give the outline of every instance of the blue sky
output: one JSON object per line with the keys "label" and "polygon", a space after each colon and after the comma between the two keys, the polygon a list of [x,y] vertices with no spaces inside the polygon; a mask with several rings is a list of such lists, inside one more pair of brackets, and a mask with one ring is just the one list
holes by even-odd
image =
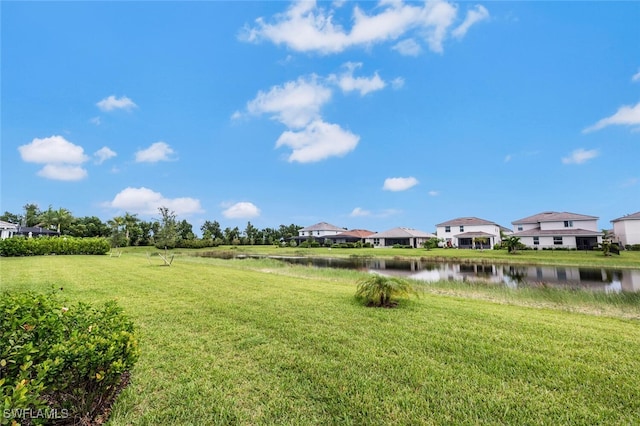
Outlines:
{"label": "blue sky", "polygon": [[126,211],[145,219],[158,218],[157,207],[166,205],[198,230],[205,219],[244,229],[248,220],[259,229],[293,223],[304,226],[323,221],[342,227],[381,231],[401,225],[432,232],[437,223],[463,216],[476,216],[510,227],[512,221],[549,209],[599,216],[599,227],[610,227],[609,221],[640,209],[640,2],[405,2],[396,0],[376,2],[28,2],[1,2],[1,210],[20,214],[26,203],[67,208],[76,216],[96,215],[105,221]]}

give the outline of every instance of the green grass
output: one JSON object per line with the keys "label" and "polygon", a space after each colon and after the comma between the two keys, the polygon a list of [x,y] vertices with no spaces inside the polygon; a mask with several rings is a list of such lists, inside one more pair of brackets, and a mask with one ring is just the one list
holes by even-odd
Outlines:
{"label": "green grass", "polygon": [[143,252],[125,252],[120,258],[69,256],[0,259],[0,276],[3,290],[33,289],[43,291],[59,287],[68,299],[97,302],[115,298],[140,328],[141,357],[133,373],[132,382],[114,406],[110,425],[205,424],[634,424],[640,423],[640,388],[636,382],[640,366],[640,310],[637,298],[613,295],[585,296],[559,291],[533,293],[456,283],[440,283],[426,287],[420,298],[403,301],[397,309],[364,308],[353,298],[360,273],[289,266],[270,260],[227,261],[178,256],[171,267],[163,267],[158,257],[149,264]]}
{"label": "green grass", "polygon": [[[373,248],[351,249],[329,248],[298,248],[254,245],[256,246],[224,246],[199,250],[177,249],[185,253],[199,251],[228,251],[232,250],[237,253],[270,255],[275,256],[345,257],[357,256],[362,257],[395,258],[423,258],[427,260],[461,262],[542,265],[553,265],[622,268],[640,268],[640,251],[622,251],[620,255],[604,256],[601,251],[574,251],[522,250],[512,254],[504,250],[489,250],[437,249],[427,250],[423,248],[413,249]],[[132,247],[124,250],[142,251],[150,249],[142,247]]]}

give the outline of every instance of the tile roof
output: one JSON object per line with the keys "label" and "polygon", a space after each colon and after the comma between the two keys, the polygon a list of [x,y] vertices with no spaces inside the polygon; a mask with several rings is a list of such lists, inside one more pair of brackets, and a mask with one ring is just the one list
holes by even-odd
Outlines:
{"label": "tile roof", "polygon": [[557,212],[549,211],[547,212],[542,212],[532,216],[517,220],[512,222],[512,224],[526,224],[531,223],[552,222],[568,220],[597,220],[598,217],[579,214],[567,212]]}
{"label": "tile roof", "polygon": [[436,225],[437,226],[445,226],[474,225],[498,225],[494,222],[488,221],[480,218],[474,217],[461,217],[444,222]]}
{"label": "tile roof", "polygon": [[300,229],[300,231],[345,231],[345,229],[336,226],[325,222],[321,222],[310,226]]}
{"label": "tile roof", "polygon": [[640,220],[640,212],[636,212],[636,213],[626,215],[616,219],[615,219],[610,222],[616,222],[624,220]]}
{"label": "tile roof", "polygon": [[331,237],[343,237],[347,236],[350,237],[365,238],[375,233],[372,231],[365,230],[359,229],[353,229],[355,230],[351,230],[343,232]]}
{"label": "tile roof", "polygon": [[371,235],[366,238],[407,238],[416,237],[429,238],[436,237],[436,235],[422,231],[411,228],[397,227],[392,229]]}
{"label": "tile roof", "polygon": [[0,229],[17,229],[18,225],[11,223],[6,221],[0,220]]}

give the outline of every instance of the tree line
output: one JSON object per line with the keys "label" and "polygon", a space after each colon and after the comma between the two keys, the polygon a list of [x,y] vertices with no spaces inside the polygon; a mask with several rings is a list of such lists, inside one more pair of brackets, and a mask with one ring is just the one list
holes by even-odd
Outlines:
{"label": "tree line", "polygon": [[198,238],[193,231],[193,226],[186,220],[179,220],[175,212],[164,206],[158,208],[159,218],[148,221],[140,219],[137,214],[126,212],[120,216],[116,216],[104,222],[96,216],[75,217],[68,209],[62,208],[55,209],[51,206],[42,211],[37,204],[30,203],[23,206],[23,211],[18,214],[6,211],[0,216],[0,220],[26,227],[40,227],[73,237],[103,237],[109,239],[113,247],[136,246],[156,246],[161,248],[188,247],[208,247],[222,245],[272,245],[298,235],[298,230],[303,227],[293,224],[270,228],[258,229],[249,221],[243,231],[238,226],[223,228],[217,220],[206,220],[200,228],[203,238]]}

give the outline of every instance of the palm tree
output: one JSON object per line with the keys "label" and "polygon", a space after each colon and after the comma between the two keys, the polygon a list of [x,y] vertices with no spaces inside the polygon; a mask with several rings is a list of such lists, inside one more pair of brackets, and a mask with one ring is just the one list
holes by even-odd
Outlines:
{"label": "palm tree", "polygon": [[395,297],[407,297],[411,295],[417,295],[417,293],[412,285],[406,280],[400,278],[387,276],[376,274],[370,274],[367,278],[361,279],[358,283],[356,294],[355,296],[368,306],[383,307],[391,307],[397,303],[391,300]]}
{"label": "palm tree", "polygon": [[508,249],[508,253],[515,253],[520,245],[520,238],[515,236],[509,236],[502,239],[502,245]]}

